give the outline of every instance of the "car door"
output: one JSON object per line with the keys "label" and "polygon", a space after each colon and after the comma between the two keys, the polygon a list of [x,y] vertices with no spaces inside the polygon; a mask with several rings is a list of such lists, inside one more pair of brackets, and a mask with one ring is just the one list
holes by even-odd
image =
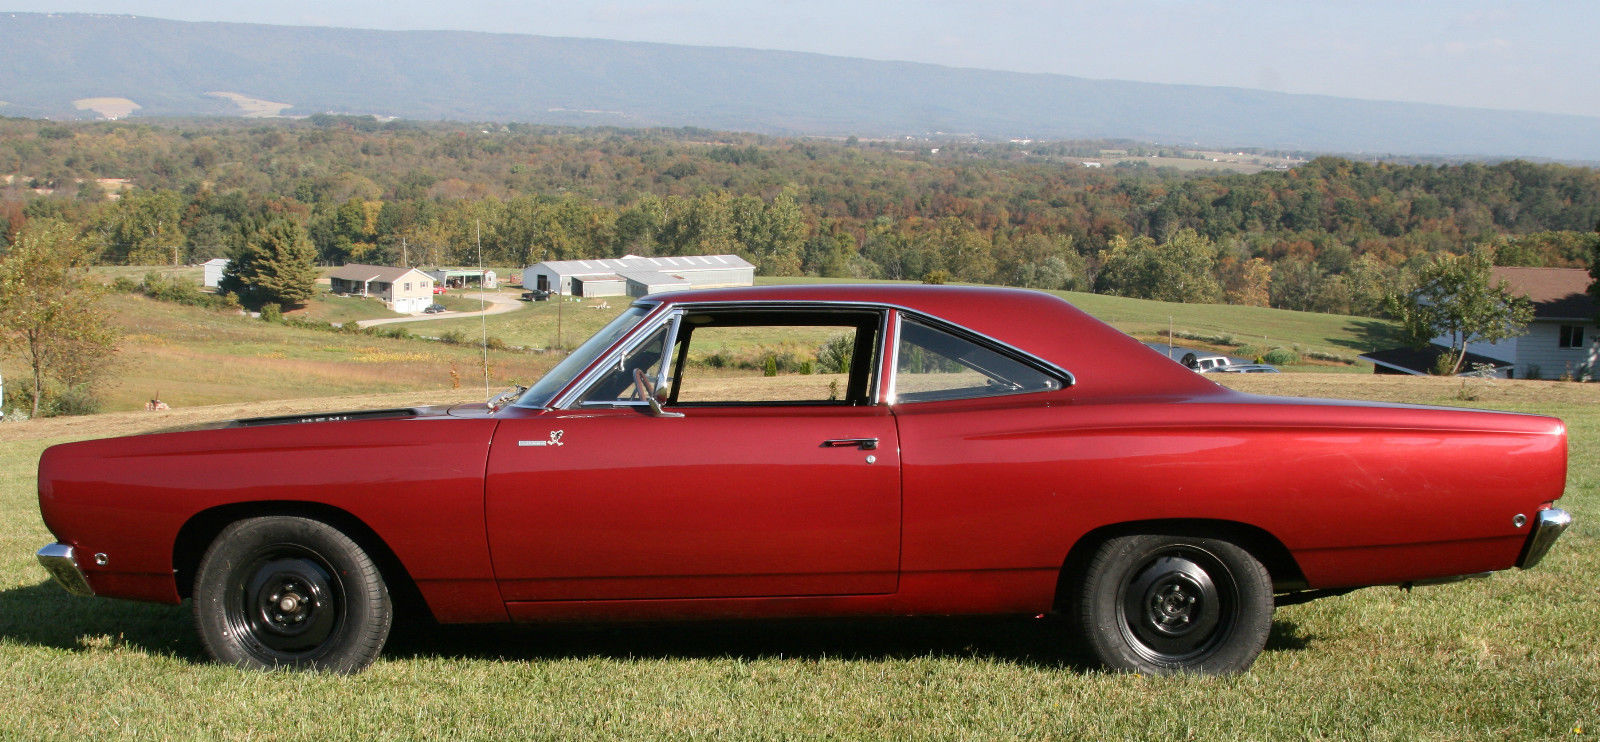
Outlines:
{"label": "car door", "polygon": [[[502,419],[493,441],[486,480],[488,534],[501,593],[508,602],[535,601],[886,594],[896,590],[900,547],[900,479],[895,419],[870,393],[879,329],[858,314],[829,321],[856,322],[857,347],[867,355],[844,374],[792,374],[712,374],[707,385],[671,368],[674,361],[695,371],[711,368],[688,354],[695,326],[668,322],[643,342],[602,363],[610,367],[564,408]],[[668,403],[660,416],[628,393],[625,382],[636,367],[658,380]],[[839,397],[814,400],[770,399],[771,391],[749,392],[750,387],[804,389],[803,395]],[[763,327],[737,323],[727,336],[751,337]],[[767,314],[754,319],[780,323],[784,316]],[[721,315],[723,322],[754,322]]]}

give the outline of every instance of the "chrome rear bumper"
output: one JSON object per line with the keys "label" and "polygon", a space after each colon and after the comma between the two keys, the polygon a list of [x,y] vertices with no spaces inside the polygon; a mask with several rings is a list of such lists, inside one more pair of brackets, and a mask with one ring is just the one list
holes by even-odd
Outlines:
{"label": "chrome rear bumper", "polygon": [[76,560],[73,547],[59,543],[54,543],[41,548],[36,555],[39,561],[58,583],[69,593],[78,596],[93,596],[94,592],[88,583]]}
{"label": "chrome rear bumper", "polygon": [[1554,508],[1538,512],[1532,531],[1517,562],[1518,567],[1524,569],[1532,568],[1540,562],[1557,539],[1571,523],[1572,519],[1568,513],[1560,509]]}

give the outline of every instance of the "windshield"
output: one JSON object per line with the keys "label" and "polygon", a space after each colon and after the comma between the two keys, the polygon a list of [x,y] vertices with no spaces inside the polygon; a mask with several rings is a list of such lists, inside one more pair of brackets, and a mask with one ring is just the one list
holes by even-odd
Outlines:
{"label": "windshield", "polygon": [[603,352],[630,330],[653,309],[654,305],[633,305],[589,339],[526,391],[518,401],[517,406],[542,408],[547,406],[556,393],[566,386]]}

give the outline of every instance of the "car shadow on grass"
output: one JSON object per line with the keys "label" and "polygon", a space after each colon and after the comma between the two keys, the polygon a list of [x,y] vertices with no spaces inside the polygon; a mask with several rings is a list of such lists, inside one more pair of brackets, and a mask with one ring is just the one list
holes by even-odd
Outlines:
{"label": "car shadow on grass", "polygon": [[[917,617],[829,619],[776,619],[661,623],[443,626],[419,624],[397,625],[384,652],[390,659],[437,658],[513,661],[617,659],[637,660],[726,659],[745,661],[780,658],[807,660],[904,661],[923,659],[973,659],[1086,673],[1097,667],[1069,637],[1066,620],[1053,616],[1041,619],[1014,617]],[[1298,651],[1307,648],[1311,639],[1292,621],[1275,620],[1267,645],[1267,651]]]}
{"label": "car shadow on grass", "polygon": [[[528,661],[582,659],[721,659],[748,660],[783,658],[807,660],[906,661],[921,659],[972,659],[1081,672],[1094,667],[1070,641],[1065,620],[1054,616],[1041,619],[1012,617],[947,617],[753,620],[607,624],[441,625],[422,620],[397,621],[383,655],[390,660],[439,658],[490,661]],[[178,606],[70,596],[52,582],[0,591],[0,641],[86,652],[109,643],[190,662],[209,661],[196,635],[188,603]],[[1299,651],[1312,641],[1294,622],[1275,619],[1267,651]]]}
{"label": "car shadow on grass", "polygon": [[207,658],[195,632],[188,605],[177,606],[98,598],[83,598],[70,595],[49,580],[33,585],[0,591],[0,641],[81,651],[110,643],[154,654],[166,655],[190,661],[203,661]]}

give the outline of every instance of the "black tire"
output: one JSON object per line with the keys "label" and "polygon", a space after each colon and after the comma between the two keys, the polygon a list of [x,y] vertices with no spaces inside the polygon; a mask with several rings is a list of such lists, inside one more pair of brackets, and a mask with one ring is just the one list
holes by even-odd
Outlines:
{"label": "black tire", "polygon": [[1227,674],[1245,671],[1262,651],[1270,631],[1274,604],[1270,574],[1249,552],[1230,542],[1210,538],[1146,534],[1112,538],[1101,545],[1084,569],[1080,592],[1075,597],[1070,614],[1080,641],[1092,658],[1111,670],[1153,674],[1184,672],[1203,674]]}
{"label": "black tire", "polygon": [[369,556],[348,536],[326,523],[299,517],[271,516],[242,520],[226,526],[211,544],[199,565],[193,593],[194,614],[201,640],[210,655],[220,662],[248,669],[284,668],[353,674],[370,664],[379,654],[389,634],[393,618],[393,604],[381,574]]}

